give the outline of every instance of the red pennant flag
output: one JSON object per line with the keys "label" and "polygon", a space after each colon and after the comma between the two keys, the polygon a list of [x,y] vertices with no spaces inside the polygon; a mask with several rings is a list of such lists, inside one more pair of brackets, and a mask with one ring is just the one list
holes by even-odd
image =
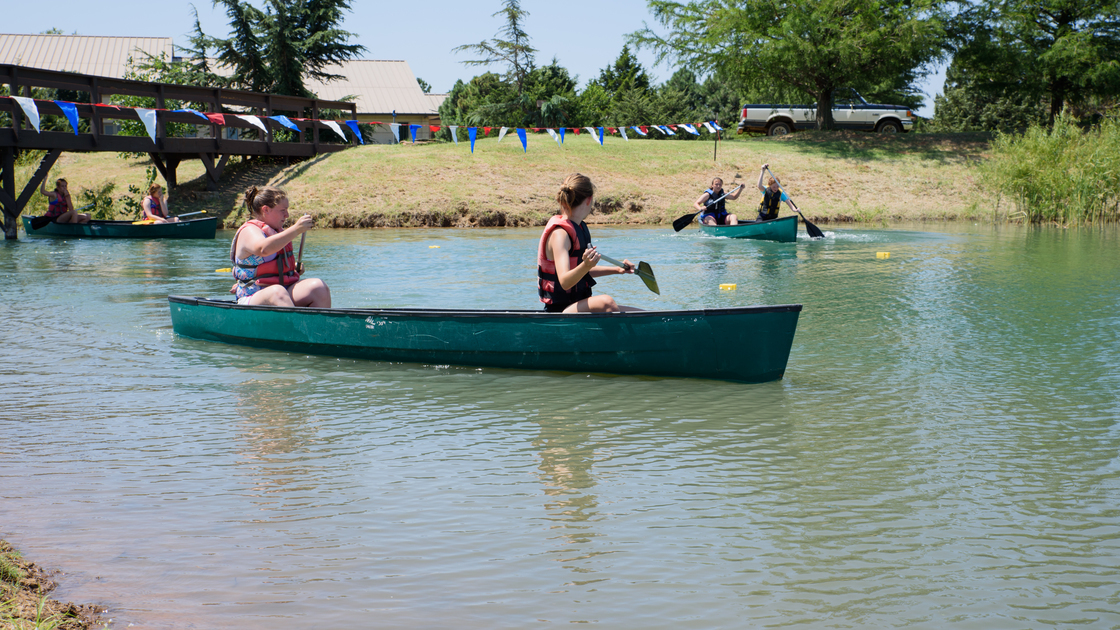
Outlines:
{"label": "red pennant flag", "polygon": [[206,117],[213,123],[221,125],[225,125],[224,115],[217,113],[206,113]]}
{"label": "red pennant flag", "polygon": [[579,135],[581,130],[581,129],[577,127],[578,128],[572,128],[572,129],[576,135]]}
{"label": "red pennant flag", "polygon": [[642,130],[643,134],[648,133],[648,126],[640,126],[638,127]]}
{"label": "red pennant flag", "polygon": [[99,103],[95,103],[94,106],[107,107],[113,108],[119,110],[120,110],[120,107],[116,105]]}
{"label": "red pennant flag", "polygon": [[672,124],[666,126],[675,131],[677,130],[677,129],[676,125],[672,125]]}
{"label": "red pennant flag", "polygon": [[435,133],[440,131],[441,127],[436,125],[429,125],[431,132]]}
{"label": "red pennant flag", "polygon": [[484,135],[488,135],[490,131],[493,128],[489,127],[483,127],[484,133]]}
{"label": "red pennant flag", "polygon": [[368,123],[368,124],[373,125],[379,125],[384,124],[379,121],[373,121]]}
{"label": "red pennant flag", "polygon": [[610,127],[608,127],[608,129],[609,133],[613,134],[616,133],[616,128]]}

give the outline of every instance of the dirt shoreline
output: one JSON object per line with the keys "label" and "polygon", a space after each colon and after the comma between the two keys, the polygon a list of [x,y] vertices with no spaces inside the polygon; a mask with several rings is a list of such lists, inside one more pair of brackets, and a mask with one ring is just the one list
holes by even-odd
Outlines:
{"label": "dirt shoreline", "polygon": [[49,570],[23,558],[6,540],[0,540],[0,628],[18,630],[33,628],[40,630],[89,630],[95,628],[107,628],[108,624],[101,619],[105,607],[92,604],[64,603],[50,597],[49,593],[57,587],[56,576],[61,572]]}

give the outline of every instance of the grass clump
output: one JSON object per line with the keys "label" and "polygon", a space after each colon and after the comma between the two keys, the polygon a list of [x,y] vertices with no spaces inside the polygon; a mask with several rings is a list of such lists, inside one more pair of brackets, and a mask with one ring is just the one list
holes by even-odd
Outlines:
{"label": "grass clump", "polygon": [[1035,223],[1051,222],[1065,225],[1120,220],[1120,119],[1113,117],[1104,118],[1100,125],[1088,130],[1080,129],[1071,118],[1061,115],[1050,129],[1035,125],[1022,134],[1001,134],[992,143],[991,158],[981,166],[982,181],[997,194],[1010,198],[1015,210],[1007,213],[1007,218]]}

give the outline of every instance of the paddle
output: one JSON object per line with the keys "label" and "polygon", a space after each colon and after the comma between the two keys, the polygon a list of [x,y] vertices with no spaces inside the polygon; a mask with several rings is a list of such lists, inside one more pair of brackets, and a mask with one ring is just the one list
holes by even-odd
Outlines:
{"label": "paddle", "polygon": [[[55,217],[40,216],[38,217],[31,217],[30,224],[31,228],[37,230],[52,222]],[[78,209],[74,212],[78,212],[92,207],[96,204],[89,204]]]}
{"label": "paddle", "polygon": [[[659,288],[651,266],[645,262],[639,262],[635,272],[642,280],[646,284],[647,288],[656,294],[660,295]],[[607,262],[622,268],[627,267],[623,263],[601,254],[601,259]]]}
{"label": "paddle", "polygon": [[[790,199],[790,203],[801,217],[806,227],[808,235],[812,238],[820,238],[824,237],[824,233],[816,226],[807,220],[804,215],[792,200]],[[775,177],[768,167],[766,171],[778,184],[781,191],[785,193],[784,187],[782,187],[779,180]]]}
{"label": "paddle", "polygon": [[[673,221],[673,229],[678,232],[685,228],[693,221],[697,214],[704,212],[704,209],[681,217]],[[725,193],[720,197],[713,201],[709,199],[708,206],[721,200],[728,195],[743,187],[743,184],[741,184],[731,191]]]}
{"label": "paddle", "polygon": [[176,216],[180,218],[183,217],[196,215],[201,214],[203,214],[207,211],[195,211],[197,212],[193,212],[177,215]]}
{"label": "paddle", "polygon": [[305,272],[302,265],[302,257],[304,242],[306,235],[305,231],[301,236],[297,260],[296,272],[301,275]]}

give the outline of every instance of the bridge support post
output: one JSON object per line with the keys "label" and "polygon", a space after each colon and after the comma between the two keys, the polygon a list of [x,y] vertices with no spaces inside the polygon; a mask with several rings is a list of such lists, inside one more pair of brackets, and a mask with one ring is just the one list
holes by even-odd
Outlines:
{"label": "bridge support post", "polygon": [[60,149],[49,150],[43,158],[35,172],[21,193],[16,198],[15,171],[15,163],[16,149],[12,147],[3,147],[0,153],[0,204],[3,210],[5,240],[13,240],[17,238],[18,224],[19,217],[31,197],[39,187],[46,177],[61,153]]}

